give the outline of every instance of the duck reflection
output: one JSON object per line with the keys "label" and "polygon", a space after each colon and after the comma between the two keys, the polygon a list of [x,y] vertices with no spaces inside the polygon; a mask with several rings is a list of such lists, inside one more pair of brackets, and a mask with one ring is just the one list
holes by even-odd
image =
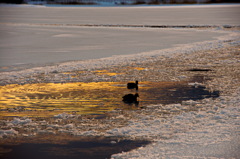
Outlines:
{"label": "duck reflection", "polygon": [[137,107],[139,103],[140,102],[136,99],[140,96],[139,95],[138,93],[134,94],[127,94],[122,97],[124,99],[122,101],[127,104],[135,104]]}

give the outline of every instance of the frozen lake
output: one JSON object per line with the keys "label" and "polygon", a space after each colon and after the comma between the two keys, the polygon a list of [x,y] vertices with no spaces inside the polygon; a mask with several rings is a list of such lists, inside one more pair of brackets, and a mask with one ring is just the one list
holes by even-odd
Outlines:
{"label": "frozen lake", "polygon": [[1,7],[0,14],[0,37],[0,67],[24,64],[34,64],[43,65],[52,63],[76,60],[96,59],[106,57],[110,57],[116,55],[123,55],[139,53],[170,48],[179,44],[185,44],[209,40],[214,40],[218,37],[224,35],[224,33],[191,29],[175,29],[171,28],[163,29],[152,28],[112,27],[95,27],[77,26],[86,24],[135,25],[201,25],[240,25],[238,16],[240,12],[240,5],[227,6],[199,6],[191,7],[187,6],[171,7],[112,7],[108,8],[102,7],[94,8],[96,7],[33,7]]}
{"label": "frozen lake", "polygon": [[30,63],[39,64],[76,60],[94,59],[116,55],[122,55],[138,53],[169,48],[177,44],[183,44],[208,40],[213,40],[220,34],[206,31],[184,30],[164,29],[116,28],[89,28],[83,27],[39,26],[12,26],[1,27],[1,37],[5,37],[0,40],[1,44],[0,48],[1,52],[1,66],[5,66],[23,64],[32,64]]}
{"label": "frozen lake", "polygon": [[[230,28],[239,24],[239,5],[197,5],[193,6],[163,7],[115,7],[109,8],[101,7],[97,8],[91,7],[64,8],[56,7],[12,7],[0,6],[0,95],[1,99],[0,114],[0,156],[11,158],[35,158],[82,157],[86,154],[98,156],[100,150],[102,155],[110,156],[115,159],[132,158],[239,158],[239,120],[240,116],[239,61],[239,28]],[[128,90],[126,87],[127,81],[139,79],[139,101],[132,103],[123,103],[122,97],[131,93],[136,93],[136,90]],[[125,25],[182,25],[177,28],[158,28],[134,27]],[[41,67],[16,71],[10,71],[14,64],[18,68],[31,67],[35,65],[45,65],[52,62],[54,66]],[[183,28],[188,25],[199,26],[211,25],[215,27],[205,28]],[[60,63],[61,61],[84,60],[64,63]],[[124,27],[117,26],[107,27],[107,25],[124,25]],[[140,141],[135,139],[145,139]],[[225,24],[229,26],[224,28]]]}
{"label": "frozen lake", "polygon": [[46,24],[44,23],[51,24],[136,24],[159,25],[217,25],[240,25],[239,19],[240,9],[240,5],[191,5],[189,6],[177,6],[143,7],[1,7],[0,13],[1,17],[1,22],[18,23],[32,23],[39,24],[37,23]]}

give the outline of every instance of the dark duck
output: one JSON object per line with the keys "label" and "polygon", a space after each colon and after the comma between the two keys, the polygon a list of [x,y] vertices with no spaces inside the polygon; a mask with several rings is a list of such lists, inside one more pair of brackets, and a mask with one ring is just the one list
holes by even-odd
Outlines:
{"label": "dark duck", "polygon": [[127,83],[127,88],[130,89],[134,89],[138,90],[138,81],[137,81],[134,83],[129,82],[131,83]]}
{"label": "dark duck", "polygon": [[134,96],[134,94],[128,94],[122,97],[123,98],[123,102],[128,103],[138,103],[137,99],[139,96],[137,92]]}

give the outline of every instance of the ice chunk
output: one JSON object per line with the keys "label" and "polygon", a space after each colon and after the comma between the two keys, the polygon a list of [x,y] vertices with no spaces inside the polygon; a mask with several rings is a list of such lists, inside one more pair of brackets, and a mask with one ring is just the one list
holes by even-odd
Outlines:
{"label": "ice chunk", "polygon": [[74,117],[74,115],[65,113],[60,114],[56,115],[53,117],[58,118],[65,119]]}
{"label": "ice chunk", "polygon": [[0,138],[4,137],[2,136],[7,136],[18,135],[18,131],[15,130],[11,128],[12,129],[6,130],[1,130],[0,128]]}
{"label": "ice chunk", "polygon": [[73,129],[74,128],[74,124],[68,124],[64,126],[64,128],[69,129]]}
{"label": "ice chunk", "polygon": [[15,125],[23,125],[28,124],[32,122],[32,120],[27,118],[28,119],[24,119],[14,118],[14,119],[11,123]]}

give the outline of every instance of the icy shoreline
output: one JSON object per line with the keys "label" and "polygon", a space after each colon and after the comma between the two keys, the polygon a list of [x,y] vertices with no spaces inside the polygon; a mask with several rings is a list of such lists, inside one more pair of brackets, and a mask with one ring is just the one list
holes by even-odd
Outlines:
{"label": "icy shoreline", "polygon": [[[52,66],[38,67],[31,68],[18,71],[4,72],[0,72],[0,85],[13,84],[39,83],[47,83],[51,82],[55,83],[55,82],[59,83],[64,82],[85,82],[89,79],[81,79],[81,77],[77,79],[76,78],[72,78],[68,76],[58,76],[54,75],[56,72],[61,73],[65,72],[84,71],[90,71],[100,69],[130,65],[133,63],[146,63],[155,61],[160,59],[169,58],[173,57],[179,54],[190,54],[190,53],[202,50],[217,49],[223,48],[229,45],[233,46],[238,44],[239,38],[239,31],[235,31],[220,29],[208,29],[208,31],[213,32],[225,33],[226,35],[218,37],[217,36],[217,40],[207,41],[181,45],[173,47],[168,49],[156,50],[148,52],[144,52],[136,54],[126,55],[118,55],[110,57],[89,60],[79,61],[66,62],[57,64]],[[44,80],[38,78],[39,73],[40,74],[44,75]],[[96,77],[95,76],[94,80],[95,82],[103,80]],[[107,80],[113,80],[112,78]]]}
{"label": "icy shoreline", "polygon": [[[149,117],[145,115],[145,119],[140,119],[132,123],[128,127],[112,130],[109,132],[115,135],[134,134],[138,134],[142,137],[144,136],[152,138],[153,137],[156,142],[145,147],[131,152],[122,153],[122,154],[113,155],[112,158],[178,158],[194,158],[205,157],[228,158],[238,158],[239,154],[239,122],[240,112],[239,105],[240,101],[239,96],[240,92],[239,91],[229,100],[223,97],[214,101],[208,100],[204,100],[199,103],[191,103],[194,106],[199,106],[203,103],[204,111],[190,112],[175,116],[168,120],[161,119],[145,120]],[[183,104],[181,105],[183,106],[190,103]],[[169,109],[175,109],[173,107]]]}

